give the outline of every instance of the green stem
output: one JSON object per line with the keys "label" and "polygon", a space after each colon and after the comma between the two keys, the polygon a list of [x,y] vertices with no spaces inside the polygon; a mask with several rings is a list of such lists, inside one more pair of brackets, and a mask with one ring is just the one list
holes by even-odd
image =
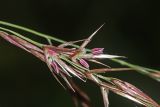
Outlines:
{"label": "green stem", "polygon": [[18,33],[6,28],[0,27],[0,31],[1,30],[12,33],[13,34],[31,43],[41,48],[43,47],[43,44],[37,42],[32,40],[32,39],[27,38]]}
{"label": "green stem", "polygon": [[[3,21],[0,21],[0,24],[3,25],[18,29],[25,31],[38,36],[44,38],[48,40],[52,40],[60,43],[65,43],[66,41],[60,39],[55,37],[53,37],[49,35],[36,31],[29,28],[25,27],[15,24]],[[78,48],[80,47],[78,45],[74,45],[74,44],[71,46]],[[91,50],[87,49],[85,50],[89,51]]]}
{"label": "green stem", "polygon": [[3,25],[7,26],[18,29],[31,33],[36,35],[40,37],[47,38],[45,39],[50,39],[56,41],[60,43],[64,43],[65,41],[62,40],[51,36],[46,34],[41,33],[37,31],[30,29],[29,28],[18,25],[10,23],[4,21],[0,21],[0,24]]}
{"label": "green stem", "polygon": [[127,66],[134,69],[135,70],[139,71],[144,74],[147,74],[149,72],[144,69],[141,69],[141,68],[137,66],[126,62],[121,60],[115,59],[110,59],[113,61],[125,66]]}
{"label": "green stem", "polygon": [[146,75],[155,80],[159,82],[160,82],[160,77],[156,77],[155,75],[155,77],[151,75],[154,74],[159,74],[160,71],[157,70],[144,67],[132,64],[122,60],[118,59],[111,59],[112,61],[118,63],[122,65],[127,66],[142,74]]}
{"label": "green stem", "polygon": [[132,64],[122,60],[118,59],[110,59],[113,61],[122,65],[127,66],[136,70],[139,71],[144,74],[148,74],[148,71],[154,72],[158,72],[160,71],[156,70],[144,67]]}

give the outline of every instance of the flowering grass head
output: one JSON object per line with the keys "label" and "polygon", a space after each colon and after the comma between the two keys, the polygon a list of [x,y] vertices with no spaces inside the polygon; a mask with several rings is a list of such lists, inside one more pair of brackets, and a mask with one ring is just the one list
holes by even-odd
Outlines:
{"label": "flowering grass head", "polygon": [[[156,102],[144,93],[139,89],[127,82],[111,77],[106,77],[101,74],[101,73],[117,71],[124,71],[135,70],[141,73],[149,76],[155,79],[155,80],[159,80],[159,71],[146,68],[127,63],[121,60],[116,59],[119,58],[125,58],[124,56],[112,55],[106,54],[103,52],[104,48],[97,48],[97,47],[90,50],[86,49],[86,46],[91,42],[93,37],[103,25],[102,25],[91,35],[87,38],[82,40],[68,42],[64,42],[58,46],[56,46],[52,45],[51,40],[49,39],[49,43],[51,44],[42,44],[34,41],[19,34],[9,30],[2,28],[0,28],[1,29],[7,31],[7,33],[3,31],[0,31],[0,36],[12,44],[13,44],[22,49],[32,54],[38,58],[42,61],[46,63],[52,74],[55,78],[62,86],[68,90],[70,90],[70,92],[74,99],[76,107],[78,107],[77,101],[80,101],[83,107],[91,107],[89,103],[89,99],[85,93],[76,85],[72,79],[73,77],[82,80],[84,83],[85,81],[90,80],[96,84],[100,87],[105,107],[109,107],[108,92],[110,91],[129,99],[144,106],[149,107],[160,107]],[[118,62],[123,65],[126,65],[130,68],[112,68],[109,66],[101,62],[102,59],[110,59],[110,60]],[[103,66],[102,68],[90,67],[90,63],[88,62],[93,62],[97,64],[99,64]],[[79,42],[81,42],[81,46],[74,45]],[[64,80],[66,84],[62,83],[62,79]],[[50,38],[52,37],[48,37],[47,36],[47,40]]]}

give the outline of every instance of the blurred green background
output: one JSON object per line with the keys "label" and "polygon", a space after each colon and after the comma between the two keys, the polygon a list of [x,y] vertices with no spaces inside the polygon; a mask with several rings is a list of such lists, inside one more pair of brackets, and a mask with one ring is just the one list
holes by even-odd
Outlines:
{"label": "blurred green background", "polygon": [[[94,38],[92,42],[89,46],[90,48],[95,47],[104,47],[106,53],[128,56],[128,61],[140,65],[153,68],[160,69],[160,9],[158,1],[154,0],[1,0],[0,13],[0,20],[3,20],[25,26],[62,39],[68,41],[82,39],[87,37],[102,24],[105,22],[105,25]],[[8,43],[0,38],[0,107],[73,107],[72,101],[69,95],[56,81],[52,76],[46,65],[33,56],[18,48]],[[129,82],[141,89],[155,100],[160,103],[160,87],[159,83],[138,73],[124,72],[122,73],[107,74],[107,75],[116,77]],[[98,88],[91,82],[84,83],[77,81],[86,92],[88,92],[91,98],[93,107],[103,107],[102,99]],[[136,105],[132,102],[124,98],[111,93],[110,94],[110,107],[116,107],[120,106],[125,107],[135,107]],[[110,62],[105,61],[108,64],[118,66]],[[31,37],[35,35],[25,34],[29,37]],[[23,34],[25,33],[18,30],[15,30]]]}

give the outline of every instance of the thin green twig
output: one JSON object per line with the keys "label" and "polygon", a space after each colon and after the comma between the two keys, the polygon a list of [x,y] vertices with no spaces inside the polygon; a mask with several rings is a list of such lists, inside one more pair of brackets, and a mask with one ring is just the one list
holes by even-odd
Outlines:
{"label": "thin green twig", "polygon": [[26,27],[21,26],[16,24],[10,23],[4,21],[0,21],[0,24],[3,25],[7,26],[18,29],[31,33],[43,38],[50,39],[56,41],[60,43],[64,43],[65,41],[62,40],[51,36],[37,31],[30,29]]}
{"label": "thin green twig", "polygon": [[6,28],[2,27],[0,27],[0,31],[1,30],[14,34],[14,35],[23,39],[31,43],[36,45],[37,46],[42,48],[43,46],[44,45],[40,43],[26,37],[21,35],[21,34],[18,33]]}

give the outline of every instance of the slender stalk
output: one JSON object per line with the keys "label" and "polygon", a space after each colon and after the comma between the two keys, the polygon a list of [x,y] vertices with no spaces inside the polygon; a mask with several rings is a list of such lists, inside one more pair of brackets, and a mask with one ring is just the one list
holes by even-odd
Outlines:
{"label": "slender stalk", "polygon": [[14,35],[19,37],[37,46],[42,48],[43,46],[44,45],[40,43],[26,37],[21,35],[21,34],[18,33],[6,28],[0,27],[0,31],[1,30],[14,34]]}
{"label": "slender stalk", "polygon": [[148,71],[154,72],[158,72],[160,71],[156,70],[144,67],[132,64],[122,60],[116,59],[110,59],[113,61],[125,66],[127,66],[134,69],[134,70],[139,71],[144,74],[148,74]]}
{"label": "slender stalk", "polygon": [[[28,32],[32,34],[36,35],[43,38],[47,39],[48,40],[46,41],[51,40],[61,43],[65,43],[66,41],[60,39],[46,34],[33,30],[29,28],[25,27],[15,24],[3,21],[0,20],[0,24],[3,25],[18,29],[23,31]],[[73,47],[79,48],[79,46],[77,45],[72,44]],[[91,50],[87,49],[85,50],[89,51]]]}
{"label": "slender stalk", "polygon": [[131,68],[103,68],[99,69],[95,69],[91,70],[88,72],[86,72],[91,74],[92,73],[101,73],[111,72],[115,72],[119,71],[117,72],[122,71],[133,71],[135,69]]}
{"label": "slender stalk", "polygon": [[18,29],[31,33],[43,38],[50,39],[56,41],[60,43],[64,43],[65,41],[62,40],[51,36],[43,33],[41,33],[37,31],[30,29],[26,27],[21,26],[16,24],[10,23],[4,21],[0,21],[0,24],[3,25],[7,26]]}

